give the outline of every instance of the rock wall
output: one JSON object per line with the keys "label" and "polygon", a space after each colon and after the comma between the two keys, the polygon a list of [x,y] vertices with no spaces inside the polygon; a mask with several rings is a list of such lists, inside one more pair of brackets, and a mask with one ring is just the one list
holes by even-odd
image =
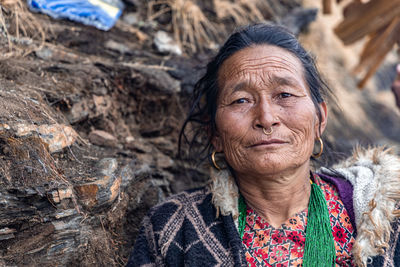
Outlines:
{"label": "rock wall", "polygon": [[[134,27],[118,26],[109,33],[63,21],[53,21],[53,31],[48,44],[23,57],[19,56],[0,60],[0,266],[116,266],[125,265],[142,219],[147,210],[167,196],[187,188],[204,185],[206,178],[205,171],[194,168],[177,159],[177,139],[188,101],[188,94],[199,74],[194,71],[199,61],[150,53],[152,41],[142,43],[136,34],[132,34]],[[8,50],[7,38],[0,40],[2,52]],[[43,23],[48,23],[48,17],[37,15]]]}

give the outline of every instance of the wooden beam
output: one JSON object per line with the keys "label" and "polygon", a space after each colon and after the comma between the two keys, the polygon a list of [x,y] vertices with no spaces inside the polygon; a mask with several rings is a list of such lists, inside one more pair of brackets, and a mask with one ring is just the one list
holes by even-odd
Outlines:
{"label": "wooden beam", "polygon": [[400,0],[372,0],[367,3],[359,5],[359,9],[353,9],[334,30],[336,34],[343,42],[346,45],[356,42],[370,33],[376,31],[391,21],[396,17],[400,16]]}
{"label": "wooden beam", "polygon": [[358,65],[366,64],[367,71],[363,78],[358,84],[358,88],[363,88],[370,77],[372,77],[386,56],[394,46],[398,38],[398,35],[400,31],[400,17],[398,17],[393,20],[381,35],[379,35],[379,39],[374,41],[373,45],[377,47],[377,50],[372,53],[369,57]]}
{"label": "wooden beam", "polygon": [[332,12],[332,1],[330,0],[323,0],[322,7],[323,5],[323,14],[331,14]]}
{"label": "wooden beam", "polygon": [[389,28],[391,23],[387,24],[389,25],[385,25],[382,29],[380,29],[376,32],[370,34],[369,39],[365,44],[361,53],[359,57],[359,61],[358,66],[354,69],[354,73],[358,73],[363,69],[367,68],[367,64],[369,60],[371,60],[373,54],[380,50],[383,46],[383,42],[385,42],[385,39],[389,33],[388,31],[384,31]]}

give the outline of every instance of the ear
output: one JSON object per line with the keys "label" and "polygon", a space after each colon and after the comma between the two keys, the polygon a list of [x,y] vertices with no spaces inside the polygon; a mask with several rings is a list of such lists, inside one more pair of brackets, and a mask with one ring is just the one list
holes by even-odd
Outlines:
{"label": "ear", "polygon": [[320,123],[318,123],[319,121],[317,120],[316,128],[315,129],[318,137],[320,133],[322,135],[326,127],[327,123],[328,112],[326,103],[324,102],[320,102],[322,103],[319,103],[321,114],[321,119]]}
{"label": "ear", "polygon": [[219,133],[218,132],[217,130],[215,134],[212,138],[211,141],[211,142],[216,152],[221,152],[223,151],[222,140],[222,139]]}

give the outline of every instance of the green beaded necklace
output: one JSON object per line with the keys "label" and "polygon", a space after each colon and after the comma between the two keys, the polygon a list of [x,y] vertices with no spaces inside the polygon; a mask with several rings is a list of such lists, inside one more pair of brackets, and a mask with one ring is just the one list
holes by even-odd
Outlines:
{"label": "green beaded necklace", "polygon": [[[305,248],[303,258],[303,267],[330,267],[334,265],[336,254],[329,216],[328,208],[321,188],[310,180],[311,184],[311,190],[310,199],[308,207],[308,216],[307,223]],[[241,193],[238,200],[239,212],[238,225],[240,238],[242,239],[243,237],[246,220],[247,206]]]}

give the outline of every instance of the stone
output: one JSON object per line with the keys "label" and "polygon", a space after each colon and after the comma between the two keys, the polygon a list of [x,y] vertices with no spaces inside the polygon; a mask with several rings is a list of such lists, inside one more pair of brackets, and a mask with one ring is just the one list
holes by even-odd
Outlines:
{"label": "stone", "polygon": [[59,203],[64,199],[69,199],[73,198],[73,193],[72,188],[68,187],[70,188],[58,188],[52,191],[47,194],[54,204],[58,204]]}
{"label": "stone", "polygon": [[136,140],[135,139],[133,136],[127,136],[125,140],[127,142],[125,143],[130,143]]}
{"label": "stone", "polygon": [[156,158],[157,166],[160,169],[167,169],[173,167],[174,163],[174,161],[169,157],[161,153],[158,153]]}
{"label": "stone", "polygon": [[82,205],[89,209],[96,208],[101,208],[111,203],[115,200],[119,193],[120,188],[122,179],[121,175],[117,172],[118,168],[118,164],[116,159],[112,158],[105,158],[100,161],[96,166],[97,172],[95,177],[92,178],[96,181],[88,183],[76,185],[74,187],[75,192],[77,192],[78,200]]}
{"label": "stone", "polygon": [[130,52],[131,50],[125,45],[117,42],[113,40],[109,40],[105,43],[105,47],[111,50],[116,51],[122,54],[125,54]]}
{"label": "stone", "polygon": [[89,140],[92,144],[100,146],[109,147],[115,147],[117,144],[117,140],[114,136],[107,132],[100,130],[95,130],[89,133]]}
{"label": "stone", "polygon": [[72,108],[70,110],[67,114],[67,118],[71,124],[78,123],[88,118],[89,114],[89,108],[87,102],[88,101],[82,100],[77,103],[73,104]]}
{"label": "stone", "polygon": [[143,138],[135,138],[131,136],[130,136],[126,138],[126,142],[125,146],[128,150],[129,149],[133,150],[139,153],[151,153],[152,149],[152,146],[146,142]]}
{"label": "stone", "polygon": [[7,124],[0,124],[0,131],[9,130],[10,130],[10,126]]}
{"label": "stone", "polygon": [[50,153],[58,152],[65,148],[65,147],[70,146],[75,142],[78,136],[75,130],[71,127],[66,125],[60,124],[48,124],[38,125],[18,124],[12,127],[18,137],[22,137],[31,135],[36,133],[42,141],[48,145]]}
{"label": "stone", "polygon": [[130,25],[134,25],[138,23],[139,21],[139,15],[140,14],[131,12],[126,14],[122,17],[122,20],[126,23]]}
{"label": "stone", "polygon": [[166,32],[162,31],[159,31],[155,34],[154,41],[155,46],[159,52],[164,53],[172,53],[178,55],[182,55],[182,51],[180,47]]}
{"label": "stone", "polygon": [[67,50],[65,50],[59,47],[49,47],[45,46],[35,51],[35,55],[42,60],[51,61],[55,62],[56,61],[62,61],[66,62],[73,63],[81,62],[82,58],[79,55]]}
{"label": "stone", "polygon": [[166,71],[159,69],[152,68],[148,68],[145,66],[138,67],[134,66],[132,68],[139,72],[145,79],[147,84],[151,87],[164,93],[170,94],[179,93],[181,90],[181,82],[171,77]]}
{"label": "stone", "polygon": [[109,96],[101,96],[93,95],[93,101],[95,109],[95,114],[96,116],[109,114],[108,113],[112,106],[112,101]]}
{"label": "stone", "polygon": [[107,80],[100,78],[95,78],[92,80],[91,87],[91,92],[92,90],[93,94],[103,96],[107,95],[108,91],[108,89],[106,89],[110,87],[110,82]]}
{"label": "stone", "polygon": [[53,54],[52,50],[46,47],[41,48],[43,49],[37,49],[39,50],[35,51],[36,56],[41,59],[46,60],[47,60],[51,59]]}
{"label": "stone", "polygon": [[17,230],[10,228],[7,227],[0,229],[0,240],[4,240],[13,238],[15,237],[14,234],[16,231]]}

